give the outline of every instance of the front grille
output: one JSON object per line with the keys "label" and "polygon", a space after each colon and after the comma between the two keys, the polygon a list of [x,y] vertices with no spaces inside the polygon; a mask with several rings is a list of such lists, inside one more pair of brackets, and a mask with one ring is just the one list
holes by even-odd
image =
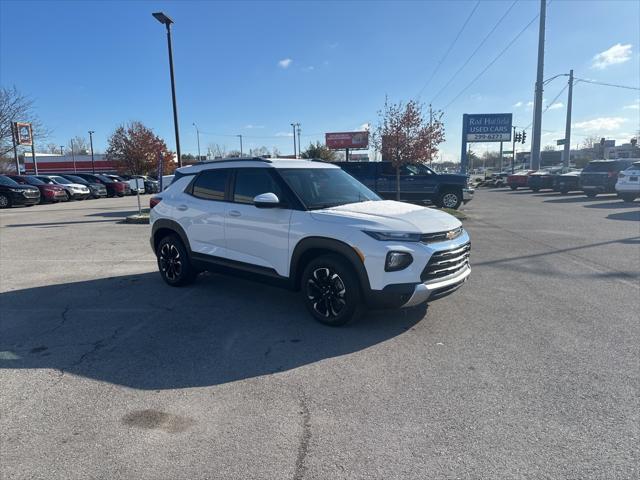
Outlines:
{"label": "front grille", "polygon": [[39,191],[37,190],[25,190],[24,192],[23,190],[23,195],[27,198],[35,198],[39,197]]}
{"label": "front grille", "polygon": [[469,241],[466,244],[447,250],[435,252],[430,259],[427,265],[421,275],[421,281],[426,283],[434,280],[453,275],[465,269],[469,263],[470,251],[471,247]]}
{"label": "front grille", "polygon": [[429,233],[421,235],[420,241],[423,243],[433,243],[446,241],[455,239],[461,235],[463,231],[462,226],[457,228],[449,231],[445,231],[433,233]]}

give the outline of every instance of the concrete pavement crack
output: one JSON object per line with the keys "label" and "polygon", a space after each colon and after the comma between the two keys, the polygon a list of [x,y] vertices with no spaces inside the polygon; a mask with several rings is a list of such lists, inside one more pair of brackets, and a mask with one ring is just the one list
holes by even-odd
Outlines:
{"label": "concrete pavement crack", "polygon": [[311,437],[311,417],[306,398],[303,392],[300,401],[302,420],[302,433],[298,448],[293,479],[296,480],[302,480],[306,472],[306,464],[305,464],[308,453],[309,445]]}

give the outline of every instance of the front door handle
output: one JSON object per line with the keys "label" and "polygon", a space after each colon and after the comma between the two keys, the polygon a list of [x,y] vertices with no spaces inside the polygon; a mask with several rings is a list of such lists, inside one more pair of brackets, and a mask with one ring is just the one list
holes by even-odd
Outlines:
{"label": "front door handle", "polygon": [[232,210],[228,212],[228,215],[232,217],[237,217],[241,216],[241,213],[239,211],[235,210]]}
{"label": "front door handle", "polygon": [[189,208],[185,205],[179,205],[177,208],[177,210],[181,211],[185,211]]}

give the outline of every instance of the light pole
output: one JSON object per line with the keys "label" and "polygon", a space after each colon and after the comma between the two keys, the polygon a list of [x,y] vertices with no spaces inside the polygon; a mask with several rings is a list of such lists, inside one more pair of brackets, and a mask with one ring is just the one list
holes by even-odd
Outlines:
{"label": "light pole", "polygon": [[76,163],[75,159],[74,146],[73,137],[70,141],[71,148],[71,152],[74,170],[74,173],[77,173]]}
{"label": "light pole", "polygon": [[571,69],[569,74],[568,87],[568,91],[567,108],[566,117],[565,136],[564,140],[563,163],[564,168],[568,168],[570,164],[570,151],[571,129],[572,98],[573,82],[573,69]]}
{"label": "light pole", "polygon": [[64,146],[62,144],[60,147],[60,152],[62,157],[64,155],[63,148],[64,150]]}
{"label": "light pole", "polygon": [[296,124],[297,128],[298,146],[299,153],[301,153],[301,139],[300,141],[301,134],[300,123],[298,123]]}
{"label": "light pole", "polygon": [[537,74],[535,88],[535,93],[533,123],[531,150],[531,164],[530,166],[532,170],[538,170],[540,166],[541,133],[542,117],[543,87],[544,53],[545,29],[546,5],[546,0],[540,0],[539,30],[538,47]]}
{"label": "light pole", "polygon": [[294,158],[297,158],[296,141],[296,124],[294,123],[289,124],[292,126],[293,132],[294,151]]}
{"label": "light pole", "polygon": [[242,134],[240,134],[236,136],[239,138],[240,144],[240,157],[243,157],[243,143]]}
{"label": "light pole", "polygon": [[156,12],[151,15],[161,23],[165,25],[167,33],[167,37],[169,60],[173,110],[174,123],[176,147],[176,151],[178,159],[178,166],[182,168],[182,161],[180,149],[179,132],[177,108],[175,86],[172,49],[171,32],[170,25],[174,22],[162,12]]}
{"label": "light pole", "polygon": [[199,130],[197,125],[194,121],[192,125],[196,128],[197,136],[198,157],[198,162],[201,162],[200,143]]}
{"label": "light pole", "polygon": [[96,133],[93,131],[88,131],[88,132],[90,136],[90,145],[91,157],[92,169],[92,173],[95,174],[94,152],[93,147],[92,137],[93,133]]}

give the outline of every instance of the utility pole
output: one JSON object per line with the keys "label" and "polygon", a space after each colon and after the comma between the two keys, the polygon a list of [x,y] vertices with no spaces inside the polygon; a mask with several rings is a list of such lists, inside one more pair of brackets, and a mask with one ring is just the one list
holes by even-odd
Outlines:
{"label": "utility pole", "polygon": [[89,131],[90,139],[90,145],[91,157],[92,169],[92,173],[95,174],[94,152],[93,147],[92,137],[93,133],[96,133],[94,131]]}
{"label": "utility pole", "polygon": [[239,137],[240,145],[240,157],[244,156],[243,155],[243,145],[242,134],[237,135],[238,139]]}
{"label": "utility pole", "polygon": [[298,145],[298,149],[301,155],[301,142],[300,137],[301,139],[301,134],[300,123],[298,123],[296,124],[297,128]]}
{"label": "utility pole", "polygon": [[201,162],[200,142],[199,130],[197,125],[194,121],[193,123],[194,128],[195,127],[197,134],[197,139],[198,157],[198,162]]}
{"label": "utility pole", "polygon": [[570,162],[570,151],[571,129],[572,100],[573,78],[573,69],[571,69],[569,74],[568,87],[568,93],[567,106],[566,119],[565,134],[564,143],[563,162],[563,166],[568,169]]}
{"label": "utility pole", "polygon": [[433,161],[432,146],[432,128],[433,118],[432,105],[430,102],[429,107],[429,165],[431,166]]}
{"label": "utility pole", "polygon": [[500,171],[502,174],[503,168],[503,142],[501,141],[500,143],[499,158]]}
{"label": "utility pole", "polygon": [[64,155],[63,148],[64,150],[64,146],[62,144],[60,147],[60,153],[62,157]]}
{"label": "utility pole", "polygon": [[13,143],[14,159],[16,166],[16,174],[20,176],[20,167],[19,160],[17,152],[17,138],[18,134],[17,130],[17,126],[15,122],[11,122],[12,139]]}
{"label": "utility pole", "polygon": [[515,151],[516,133],[516,128],[517,127],[513,126],[512,143],[512,164],[511,173],[513,174],[515,171],[515,165],[516,155]]}
{"label": "utility pole", "polygon": [[77,173],[76,163],[75,159],[74,146],[73,137],[70,141],[71,147],[71,152],[74,170],[74,173]]}
{"label": "utility pole", "polygon": [[540,0],[540,14],[538,46],[537,74],[535,88],[534,112],[533,121],[531,156],[531,170],[538,170],[540,165],[541,131],[543,91],[544,55],[545,28],[546,10],[546,0]]}
{"label": "utility pole", "polygon": [[294,151],[294,158],[297,158],[296,139],[296,125],[295,123],[291,123],[291,125],[293,129],[293,133]]}

